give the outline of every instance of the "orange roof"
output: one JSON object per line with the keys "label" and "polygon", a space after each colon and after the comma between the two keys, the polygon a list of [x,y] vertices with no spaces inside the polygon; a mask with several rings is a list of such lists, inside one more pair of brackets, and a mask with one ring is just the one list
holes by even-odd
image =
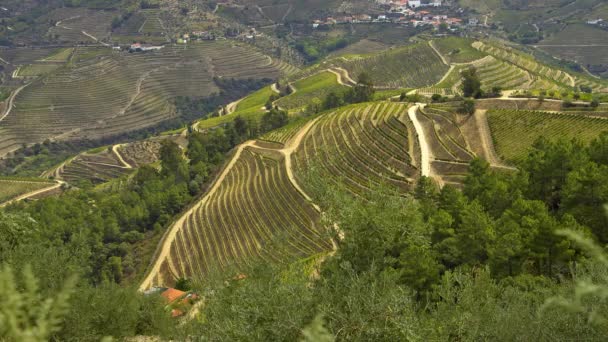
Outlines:
{"label": "orange roof", "polygon": [[167,299],[169,303],[170,303],[181,297],[187,293],[173,288],[168,288],[167,290],[161,293],[161,297],[162,296]]}

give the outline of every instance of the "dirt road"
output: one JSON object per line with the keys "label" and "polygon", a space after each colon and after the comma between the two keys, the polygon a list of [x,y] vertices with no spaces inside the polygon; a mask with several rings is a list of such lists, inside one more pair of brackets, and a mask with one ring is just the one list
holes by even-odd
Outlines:
{"label": "dirt road", "polygon": [[419,103],[413,106],[408,109],[408,115],[413,124],[417,134],[420,147],[421,151],[421,176],[431,177],[430,158],[430,151],[426,137],[423,129],[421,124],[418,120],[417,115],[417,110],[420,108],[424,108],[425,104]]}
{"label": "dirt road", "polygon": [[332,69],[328,69],[326,70],[335,75],[336,75],[337,79],[337,82],[341,85],[349,87],[352,87],[352,85],[344,82],[341,73],[336,71]]}
{"label": "dirt road", "polygon": [[494,147],[488,122],[487,117],[487,110],[476,110],[474,115],[481,139],[482,146],[485,153],[485,159],[489,162],[491,166],[496,167],[509,169],[516,170],[516,168],[507,165],[503,163],[497,155]]}
{"label": "dirt road", "polygon": [[223,170],[210,189],[199,201],[198,203],[182,214],[176,222],[170,226],[161,241],[159,252],[155,253],[156,259],[152,267],[139,287],[139,291],[144,291],[157,284],[152,283],[154,278],[159,272],[162,263],[166,260],[169,255],[172,243],[175,239],[178,233],[182,228],[186,219],[208,201],[209,199],[217,190],[230,171],[234,166],[240,157],[244,148],[249,146],[253,146],[253,141],[248,141],[238,146],[234,155],[230,161]]}
{"label": "dirt road", "polygon": [[27,87],[30,83],[28,83],[15,90],[10,96],[8,100],[6,108],[4,114],[0,117],[0,121],[1,121],[10,114],[11,111],[13,107],[13,103],[15,98],[23,89]]}
{"label": "dirt road", "polygon": [[124,168],[131,169],[132,167],[131,165],[124,160],[122,156],[118,150],[123,144],[117,144],[112,146],[112,151],[119,160],[124,166]]}
{"label": "dirt road", "polygon": [[169,227],[167,232],[163,238],[159,247],[159,251],[156,255],[156,259],[152,267],[139,287],[139,291],[144,291],[156,284],[152,283],[159,271],[162,264],[169,256],[171,245],[178,233],[182,228],[186,219],[194,212],[208,201],[221,185],[224,180],[239,159],[244,149],[250,147],[256,149],[277,151],[284,155],[284,157],[288,178],[297,191],[308,201],[312,204],[315,209],[320,212],[320,208],[316,205],[312,203],[312,199],[300,186],[297,182],[292,169],[291,157],[298,147],[303,139],[311,128],[319,118],[317,118],[304,125],[300,130],[286,145],[283,149],[271,149],[257,146],[254,141],[248,141],[238,146],[236,152],[232,158],[215,181],[210,190],[201,198],[197,204],[181,215],[179,219],[174,224]]}
{"label": "dirt road", "polygon": [[51,185],[51,186],[40,189],[27,193],[26,193],[2,203],[0,203],[0,207],[3,207],[11,203],[19,201],[36,196],[37,195],[56,189],[62,186],[62,185],[66,183],[60,180],[56,180],[56,184]]}
{"label": "dirt road", "polygon": [[429,43],[429,45],[436,53],[441,59],[444,64],[449,66],[450,64],[447,60],[440,52],[436,47],[433,40],[430,40]]}

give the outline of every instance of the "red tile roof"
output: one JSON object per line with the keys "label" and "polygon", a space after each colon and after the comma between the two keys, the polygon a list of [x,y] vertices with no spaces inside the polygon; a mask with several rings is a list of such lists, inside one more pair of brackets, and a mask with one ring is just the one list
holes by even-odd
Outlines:
{"label": "red tile roof", "polygon": [[173,288],[168,288],[167,290],[161,293],[161,296],[167,299],[168,302],[170,303],[183,296],[187,293]]}

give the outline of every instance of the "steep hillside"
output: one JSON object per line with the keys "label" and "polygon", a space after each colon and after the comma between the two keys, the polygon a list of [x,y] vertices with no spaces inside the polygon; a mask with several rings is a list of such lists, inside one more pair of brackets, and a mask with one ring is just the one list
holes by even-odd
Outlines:
{"label": "steep hillside", "polygon": [[[273,263],[281,263],[331,250],[331,245],[320,220],[318,209],[310,203],[291,174],[291,148],[279,149],[258,146],[252,141],[238,147],[231,159],[205,195],[170,227],[157,251],[153,265],[140,288],[145,289],[155,285],[171,284],[183,277],[199,280],[218,272],[236,274],[248,264],[261,260]],[[299,139],[295,138],[294,144],[298,144]]]}
{"label": "steep hillside", "polygon": [[[199,98],[212,96],[219,91],[214,78],[257,79],[271,79],[281,76],[281,64],[253,49],[220,41],[178,46],[169,45],[159,51],[141,54],[95,52],[86,59],[73,62],[68,67],[59,69],[49,75],[26,84],[14,98],[13,105],[6,110],[0,122],[0,151],[3,155],[25,143],[29,144],[49,139],[98,138],[152,126],[177,116],[172,100],[175,96],[186,96]],[[76,54],[88,52],[79,49]]]}
{"label": "steep hillside", "polygon": [[379,102],[352,105],[322,116],[314,125],[302,142],[295,155],[294,166],[299,180],[304,184],[307,172],[314,170],[331,183],[343,183],[350,192],[363,196],[371,187],[384,184],[404,192],[409,191],[420,174],[420,150],[415,129],[407,116],[407,105]]}
{"label": "steep hillside", "polygon": [[347,70],[352,77],[355,77],[362,72],[367,72],[373,80],[376,86],[390,88],[413,88],[429,86],[439,81],[448,70],[449,68],[442,60],[440,56],[426,43],[420,43],[415,45],[391,50],[374,55],[370,57],[355,58],[351,60],[338,61],[337,64]]}

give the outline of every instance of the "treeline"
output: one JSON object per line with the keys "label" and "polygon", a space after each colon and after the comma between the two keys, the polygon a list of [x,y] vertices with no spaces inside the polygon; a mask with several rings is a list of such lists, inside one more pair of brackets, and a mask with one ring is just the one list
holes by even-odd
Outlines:
{"label": "treeline", "polygon": [[180,333],[210,340],[220,337],[232,340],[298,340],[304,336],[326,341],[481,340],[602,340],[608,332],[606,317],[608,302],[602,294],[608,290],[608,264],[605,252],[589,243],[576,244],[561,232],[565,229],[575,233],[579,242],[589,238],[598,245],[606,244],[606,213],[601,208],[608,200],[608,134],[604,134],[587,148],[576,141],[538,141],[517,172],[495,171],[483,160],[473,160],[462,192],[448,185],[439,191],[430,179],[422,178],[412,196],[401,196],[389,188],[370,189],[366,200],[352,197],[340,187],[330,186],[312,169],[306,180],[316,201],[322,205],[329,226],[338,247],[334,254],[326,258],[316,276],[310,277],[314,259],[290,266],[255,265],[244,271],[247,279],[226,281],[225,276],[198,286],[207,297],[202,313],[204,320],[190,322]]}

